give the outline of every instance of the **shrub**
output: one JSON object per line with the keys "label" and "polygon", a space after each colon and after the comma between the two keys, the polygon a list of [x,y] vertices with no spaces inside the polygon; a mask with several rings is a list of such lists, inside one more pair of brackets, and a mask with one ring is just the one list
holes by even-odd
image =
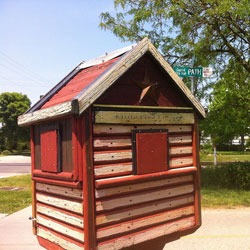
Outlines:
{"label": "shrub", "polygon": [[4,155],[8,155],[12,153],[8,150],[6,150],[2,151],[3,156]]}
{"label": "shrub", "polygon": [[209,187],[228,188],[232,188],[250,190],[250,162],[246,162],[242,163],[232,163],[228,164],[218,167],[207,167],[202,169],[201,174],[201,181],[202,187]]}

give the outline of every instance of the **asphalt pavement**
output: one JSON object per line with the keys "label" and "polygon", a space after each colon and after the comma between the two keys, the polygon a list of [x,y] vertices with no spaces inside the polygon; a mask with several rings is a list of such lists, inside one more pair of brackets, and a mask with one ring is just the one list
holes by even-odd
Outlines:
{"label": "asphalt pavement", "polygon": [[31,172],[31,158],[28,156],[21,156],[17,155],[15,156],[6,156],[0,157],[0,178],[15,176],[16,175],[27,174]]}

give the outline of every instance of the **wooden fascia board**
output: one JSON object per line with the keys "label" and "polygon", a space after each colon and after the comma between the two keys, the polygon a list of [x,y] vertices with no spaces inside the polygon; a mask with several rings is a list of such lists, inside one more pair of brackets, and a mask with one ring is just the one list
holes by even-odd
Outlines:
{"label": "wooden fascia board", "polygon": [[172,68],[163,57],[150,41],[148,41],[149,44],[148,49],[149,51],[152,55],[158,62],[169,75],[173,80],[179,88],[190,101],[203,118],[207,117],[204,109],[198,100],[197,100],[189,89],[180,78]]}
{"label": "wooden fascia board", "polygon": [[106,89],[107,89],[120,77],[140,58],[148,51],[149,39],[145,38],[136,45],[133,49],[122,56],[112,68],[112,66],[98,78],[86,89],[80,94],[77,98],[79,102],[79,114],[83,113],[91,104],[103,94]]}
{"label": "wooden fascia board", "polygon": [[78,104],[77,100],[72,100],[74,101],[70,101],[66,102],[50,107],[36,111],[35,111],[31,113],[24,114],[18,117],[18,125],[20,126],[24,126],[31,125],[31,124],[52,119],[57,118],[68,115],[74,115],[78,114]]}

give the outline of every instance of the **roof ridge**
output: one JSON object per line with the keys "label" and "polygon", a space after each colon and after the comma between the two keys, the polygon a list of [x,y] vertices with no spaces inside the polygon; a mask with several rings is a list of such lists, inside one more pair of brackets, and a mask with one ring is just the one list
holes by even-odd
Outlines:
{"label": "roof ridge", "polygon": [[132,49],[137,45],[135,44],[131,44],[133,45],[130,45],[120,49],[106,53],[103,55],[89,60],[85,62],[82,62],[78,67],[79,69],[83,69],[97,65],[108,61],[123,54]]}

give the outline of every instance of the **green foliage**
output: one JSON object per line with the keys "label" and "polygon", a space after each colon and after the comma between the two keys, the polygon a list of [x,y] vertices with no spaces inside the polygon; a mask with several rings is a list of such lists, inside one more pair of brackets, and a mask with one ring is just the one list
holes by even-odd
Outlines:
{"label": "green foliage", "polygon": [[221,80],[217,82],[211,95],[211,101],[207,118],[200,123],[200,129],[204,132],[203,135],[207,136],[211,135],[215,144],[227,144],[236,137],[242,137],[242,150],[244,150],[244,135],[250,135],[250,118],[249,114],[250,106],[250,82],[249,73],[239,64],[232,60],[230,60],[228,66],[221,76]]}
{"label": "green foliage", "polygon": [[0,129],[0,150],[17,150],[17,148],[21,149],[25,149],[29,147],[29,128],[22,128],[18,127],[17,123],[17,119],[19,115],[23,114],[29,108],[31,103],[27,96],[19,93],[14,93],[16,92],[10,93],[7,92],[0,94],[0,121],[2,125]]}
{"label": "green foliage", "polygon": [[5,150],[1,152],[3,153],[1,154],[6,155],[10,155],[12,153],[8,150]]}
{"label": "green foliage", "polygon": [[110,30],[123,41],[138,41],[147,36],[161,51],[166,58],[171,62],[175,64],[179,62],[183,65],[191,62],[192,56],[195,54],[198,64],[205,66],[211,64],[215,64],[220,68],[224,66],[229,58],[233,58],[250,73],[249,51],[250,47],[250,21],[249,17],[250,9],[249,0],[217,0],[205,1],[201,0],[193,1],[180,0],[176,1],[168,0],[154,0],[150,1],[140,0],[136,1],[132,0],[115,0],[114,4],[116,12],[114,15],[108,12],[100,13],[101,20],[100,27],[106,30]]}
{"label": "green foliage", "polygon": [[250,190],[250,162],[246,162],[244,163],[233,163],[221,166],[222,167],[210,167],[202,168],[201,175],[201,183],[203,188],[224,188],[239,189]]}

